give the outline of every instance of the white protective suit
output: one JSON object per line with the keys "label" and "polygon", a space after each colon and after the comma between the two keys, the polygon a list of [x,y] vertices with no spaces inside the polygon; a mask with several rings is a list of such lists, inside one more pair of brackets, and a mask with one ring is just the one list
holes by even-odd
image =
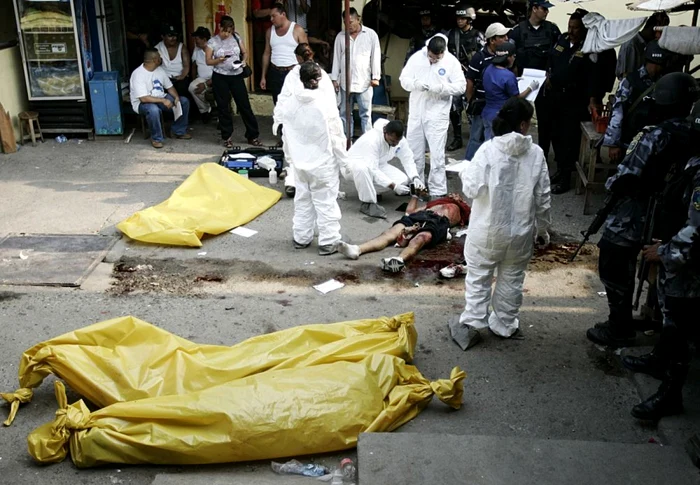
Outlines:
{"label": "white protective suit", "polygon": [[[414,156],[405,137],[402,137],[397,147],[392,147],[385,141],[383,128],[390,122],[385,119],[378,119],[371,130],[361,136],[352,146],[348,152],[349,167],[361,202],[377,203],[377,192],[375,186],[386,189],[393,183],[397,185],[409,185],[414,177],[418,176],[414,160]],[[399,158],[405,172],[387,163],[394,158]]]}
{"label": "white protective suit", "polygon": [[[535,234],[544,235],[550,226],[550,184],[547,164],[541,148],[532,142],[531,137],[512,132],[485,142],[461,173],[464,195],[472,200],[470,221],[464,249],[464,254],[467,265],[465,308],[460,317],[460,323],[477,329],[488,327],[495,333],[504,337],[510,337],[519,327],[519,309],[522,303],[522,290],[526,267],[533,253]],[[496,270],[498,274],[492,298],[491,289],[493,275]],[[489,302],[494,311],[489,316]]]}
{"label": "white protective suit", "polygon": [[[286,77],[273,112],[273,119],[272,132],[276,137],[278,128],[282,123],[279,114],[284,108],[284,104],[293,98],[293,91],[296,89],[303,89],[303,85],[300,79],[300,65],[296,65],[288,74]],[[325,70],[321,69],[321,80],[319,84],[318,90],[324,93],[324,103],[328,103],[327,108],[338,111],[336,95],[335,89],[329,76]],[[295,178],[292,161],[289,157],[285,156],[286,161],[288,166],[286,171],[287,175],[284,180],[285,186],[295,186]]]}
{"label": "white protective suit", "polygon": [[[466,80],[459,61],[446,50],[442,59],[431,65],[427,53],[428,40],[425,47],[411,56],[402,71],[399,79],[402,87],[409,92],[409,114],[406,138],[413,153],[417,170],[420,177],[424,179],[426,139],[429,147],[431,168],[427,186],[431,195],[436,196],[447,194],[447,185],[445,169],[445,146],[450,121],[449,116],[453,96],[460,96],[466,91]],[[442,34],[436,34],[443,37],[447,43],[447,37]]]}
{"label": "white protective suit", "polygon": [[294,161],[295,187],[293,226],[294,241],[303,245],[312,242],[315,227],[318,226],[318,246],[333,245],[340,240],[340,225],[341,213],[337,201],[340,168],[347,166],[345,145],[346,141],[338,111],[328,107],[327,93],[320,89],[306,89],[300,84],[292,86],[292,94],[287,101],[276,106],[275,115],[284,126],[283,137],[285,157]]}

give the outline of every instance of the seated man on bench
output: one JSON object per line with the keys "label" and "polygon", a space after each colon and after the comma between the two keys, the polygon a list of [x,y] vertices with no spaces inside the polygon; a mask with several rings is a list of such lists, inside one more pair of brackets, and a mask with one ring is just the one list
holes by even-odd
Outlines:
{"label": "seated man on bench", "polygon": [[357,260],[361,254],[380,251],[393,243],[398,247],[404,248],[400,255],[395,257],[384,258],[380,261],[382,270],[395,273],[400,272],[410,260],[414,258],[424,247],[434,247],[450,238],[449,229],[454,226],[468,224],[470,208],[458,194],[452,194],[430,202],[419,210],[418,204],[420,200],[415,195],[409,203],[405,215],[379,236],[369,241],[359,245],[352,245],[342,241],[338,244],[338,251],[349,259]]}

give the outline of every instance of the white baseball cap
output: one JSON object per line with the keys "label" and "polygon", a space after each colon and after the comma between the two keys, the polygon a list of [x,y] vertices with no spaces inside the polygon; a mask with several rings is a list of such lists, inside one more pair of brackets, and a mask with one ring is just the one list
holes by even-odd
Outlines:
{"label": "white baseball cap", "polygon": [[486,39],[489,39],[495,36],[503,36],[508,34],[509,30],[501,23],[496,22],[489,25],[486,30],[485,35]]}

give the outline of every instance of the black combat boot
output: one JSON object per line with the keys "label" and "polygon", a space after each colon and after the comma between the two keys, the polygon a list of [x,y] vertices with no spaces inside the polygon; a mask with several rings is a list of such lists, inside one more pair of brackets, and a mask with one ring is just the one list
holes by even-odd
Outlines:
{"label": "black combat boot", "polygon": [[684,409],[683,406],[682,389],[688,372],[688,364],[676,362],[670,364],[665,376],[657,392],[641,403],[633,407],[631,413],[635,418],[645,420],[657,421],[663,417],[682,413]]}
{"label": "black combat boot", "polygon": [[624,367],[636,373],[641,373],[649,375],[659,380],[663,380],[664,379],[667,363],[657,352],[656,347],[652,352],[639,356],[626,356],[622,358],[622,363]]}

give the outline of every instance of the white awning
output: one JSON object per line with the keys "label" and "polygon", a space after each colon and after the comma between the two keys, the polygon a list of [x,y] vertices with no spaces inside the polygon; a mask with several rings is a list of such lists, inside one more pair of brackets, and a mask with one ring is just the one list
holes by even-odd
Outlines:
{"label": "white awning", "polygon": [[687,0],[639,0],[626,5],[629,10],[659,11],[665,10],[669,10],[678,6],[694,2]]}

